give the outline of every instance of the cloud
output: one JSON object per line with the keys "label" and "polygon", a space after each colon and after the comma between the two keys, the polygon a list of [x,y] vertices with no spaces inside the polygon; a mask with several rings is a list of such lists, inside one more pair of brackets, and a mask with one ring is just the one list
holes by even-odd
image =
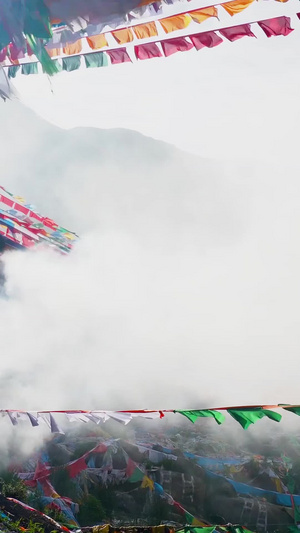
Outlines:
{"label": "cloud", "polygon": [[1,350],[0,405],[4,408],[41,409],[88,408],[93,409],[176,408],[253,403],[298,402],[297,357],[299,345],[299,254],[297,245],[299,184],[295,169],[286,172],[284,184],[280,167],[224,164],[186,155],[172,147],[124,130],[105,132],[87,129],[64,132],[52,129],[43,139],[43,124],[37,150],[22,154],[24,173],[11,172],[3,184],[38,204],[43,212],[82,236],[73,254],[63,258],[51,251],[6,253],[3,258],[6,276],[6,297],[0,300]]}

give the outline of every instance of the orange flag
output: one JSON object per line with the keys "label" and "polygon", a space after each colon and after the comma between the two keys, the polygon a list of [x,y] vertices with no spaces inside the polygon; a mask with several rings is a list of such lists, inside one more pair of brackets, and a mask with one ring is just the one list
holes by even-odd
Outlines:
{"label": "orange flag", "polygon": [[143,0],[139,3],[138,7],[140,7],[148,5],[155,2],[153,1],[155,0]]}
{"label": "orange flag", "polygon": [[111,32],[113,36],[119,44],[125,44],[132,41],[134,37],[132,31],[128,28],[124,28],[126,29],[122,29]]}
{"label": "orange flag", "polygon": [[217,17],[218,19],[218,12],[216,7],[215,6],[211,6],[206,8],[197,10],[190,13],[189,14],[193,20],[194,21],[198,23],[202,22],[208,18],[213,17]]}
{"label": "orange flag", "polygon": [[81,52],[82,48],[82,45],[81,38],[74,43],[67,45],[63,48],[63,53],[67,55],[73,55],[78,54]]}
{"label": "orange flag", "polygon": [[142,39],[150,37],[157,36],[157,29],[155,23],[156,22],[151,22],[147,24],[141,24],[133,27],[133,30],[135,34],[138,39]]}
{"label": "orange flag", "polygon": [[175,16],[169,17],[162,19],[159,21],[165,32],[168,33],[185,28],[190,24],[191,20],[190,16],[185,14],[180,14]]}
{"label": "orange flag", "polygon": [[223,4],[220,5],[232,16],[241,12],[251,4],[254,0],[234,0]]}
{"label": "orange flag", "polygon": [[47,52],[50,57],[55,57],[61,54],[61,49],[59,48],[48,48],[46,47]]}
{"label": "orange flag", "polygon": [[108,46],[108,44],[106,38],[104,34],[100,34],[98,35],[87,37],[87,41],[89,45],[93,50],[97,50],[102,48]]}

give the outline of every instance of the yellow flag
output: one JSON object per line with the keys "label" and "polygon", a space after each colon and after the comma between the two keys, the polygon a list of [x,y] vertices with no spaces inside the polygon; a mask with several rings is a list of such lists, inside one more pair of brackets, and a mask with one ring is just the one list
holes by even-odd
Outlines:
{"label": "yellow flag", "polygon": [[157,36],[157,29],[154,21],[146,24],[140,24],[136,26],[132,27],[135,34],[138,39],[142,39],[150,37]]}
{"label": "yellow flag", "polygon": [[190,13],[189,14],[193,20],[194,21],[198,23],[202,22],[208,18],[213,17],[218,17],[218,12],[216,7],[215,6],[211,6],[206,8],[197,10]]}
{"label": "yellow flag", "polygon": [[106,38],[104,34],[98,34],[100,35],[90,36],[86,38],[89,45],[91,49],[96,50],[100,49],[104,47],[108,46],[108,44]]}
{"label": "yellow flag", "polygon": [[21,203],[25,203],[25,199],[22,197],[18,196],[14,196],[14,199]]}
{"label": "yellow flag", "polygon": [[200,526],[204,527],[207,526],[207,523],[201,521],[194,517],[192,521],[192,526]]}
{"label": "yellow flag", "polygon": [[47,52],[50,57],[55,57],[61,54],[62,52],[60,48],[48,48],[46,47]]}
{"label": "yellow flag", "polygon": [[162,19],[159,21],[161,25],[166,33],[170,33],[170,32],[186,28],[190,23],[191,22],[191,18],[189,15],[185,14],[180,14],[175,16],[169,17]]}
{"label": "yellow flag", "polygon": [[132,31],[128,28],[126,28],[124,29],[118,30],[111,32],[113,36],[119,44],[125,44],[129,42],[133,41],[133,35]]}
{"label": "yellow flag", "polygon": [[76,42],[65,46],[63,49],[64,54],[68,55],[72,55],[79,54],[82,50],[82,43],[80,38],[79,40],[76,41]]}
{"label": "yellow flag", "polygon": [[154,483],[148,476],[144,476],[143,480],[142,481],[141,488],[150,488],[150,490],[154,490]]}
{"label": "yellow flag", "polygon": [[234,0],[220,5],[232,16],[236,14],[241,12],[251,4],[254,0]]}

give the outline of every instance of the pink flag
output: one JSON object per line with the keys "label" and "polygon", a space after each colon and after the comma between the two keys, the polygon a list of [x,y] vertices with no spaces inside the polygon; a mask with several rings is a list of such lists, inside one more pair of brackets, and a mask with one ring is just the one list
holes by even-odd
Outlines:
{"label": "pink flag", "polygon": [[245,36],[253,37],[257,37],[252,33],[251,29],[250,24],[245,24],[241,25],[218,30],[220,31],[219,32],[219,33],[230,41],[232,42],[241,38]]}
{"label": "pink flag", "polygon": [[161,43],[165,56],[167,57],[179,51],[187,51],[193,48],[193,44],[187,41],[186,38],[182,37],[162,41]]}
{"label": "pink flag", "polygon": [[109,56],[111,60],[111,64],[115,64],[122,63],[131,62],[131,60],[127,52],[125,46],[124,48],[120,48],[113,50],[107,50],[106,52]]}
{"label": "pink flag", "polygon": [[153,58],[158,57],[162,57],[162,54],[156,43],[154,43],[150,42],[150,43],[143,44],[141,45],[135,46],[135,52],[136,58],[141,60]]}
{"label": "pink flag", "polygon": [[276,36],[281,35],[286,36],[290,34],[293,30],[290,25],[290,17],[282,16],[262,21],[259,21],[258,24],[264,32],[268,38],[272,36]]}
{"label": "pink flag", "polygon": [[190,38],[195,48],[198,50],[202,49],[204,47],[212,48],[222,43],[223,41],[221,37],[217,35],[214,31],[210,31],[208,32],[200,33],[195,35],[191,35]]}
{"label": "pink flag", "polygon": [[3,48],[0,52],[0,62],[2,62],[6,59],[7,55],[7,47]]}
{"label": "pink flag", "polygon": [[25,56],[23,48],[19,48],[13,43],[12,42],[9,46],[9,50],[11,59],[13,61],[24,58]]}

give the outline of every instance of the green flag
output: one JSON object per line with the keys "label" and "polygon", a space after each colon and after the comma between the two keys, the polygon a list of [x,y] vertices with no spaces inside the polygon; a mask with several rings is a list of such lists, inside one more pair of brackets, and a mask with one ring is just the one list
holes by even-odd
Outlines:
{"label": "green flag", "polygon": [[298,407],[284,407],[284,409],[293,413],[299,416],[300,416],[300,406]]}
{"label": "green flag", "polygon": [[136,467],[132,474],[128,479],[129,482],[134,483],[141,481],[142,481],[145,475],[138,467]]}
{"label": "green flag", "polygon": [[266,416],[272,420],[279,422],[282,417],[279,413],[273,411],[267,410],[260,408],[244,410],[236,409],[231,409],[226,411],[246,430],[252,424],[256,423],[260,419]]}
{"label": "green flag", "polygon": [[28,43],[32,51],[43,66],[43,70],[49,75],[56,74],[58,72],[56,63],[52,60],[44,46],[41,40],[37,40],[33,35],[27,33],[26,38]]}
{"label": "green flag", "polygon": [[8,69],[8,78],[15,78],[18,71],[19,71],[20,67],[19,65],[14,65],[16,66],[10,66]]}
{"label": "green flag", "polygon": [[209,526],[207,527],[196,527],[190,528],[189,532],[190,531],[192,531],[194,533],[214,533],[216,526]]}
{"label": "green flag", "polygon": [[86,68],[92,68],[103,67],[108,65],[108,60],[106,55],[102,52],[95,52],[97,53],[92,53],[84,55],[85,62],[86,66]]}
{"label": "green flag", "polygon": [[62,61],[63,70],[70,72],[79,69],[81,64],[81,57],[79,56],[71,56],[69,57],[64,57]]}
{"label": "green flag", "polygon": [[25,75],[38,74],[38,63],[37,62],[35,63],[22,64],[22,74]]}
{"label": "green flag", "polygon": [[[52,63],[56,70],[56,73],[58,73],[62,71],[62,65],[60,64],[58,59],[51,59]],[[43,65],[42,64],[43,73],[49,74],[48,69]]]}
{"label": "green flag", "polygon": [[221,413],[217,411],[211,410],[191,410],[187,411],[179,410],[175,410],[174,413],[179,413],[187,417],[190,421],[194,423],[198,418],[203,417],[213,417],[216,421],[218,424],[222,424],[225,420],[225,416]]}

